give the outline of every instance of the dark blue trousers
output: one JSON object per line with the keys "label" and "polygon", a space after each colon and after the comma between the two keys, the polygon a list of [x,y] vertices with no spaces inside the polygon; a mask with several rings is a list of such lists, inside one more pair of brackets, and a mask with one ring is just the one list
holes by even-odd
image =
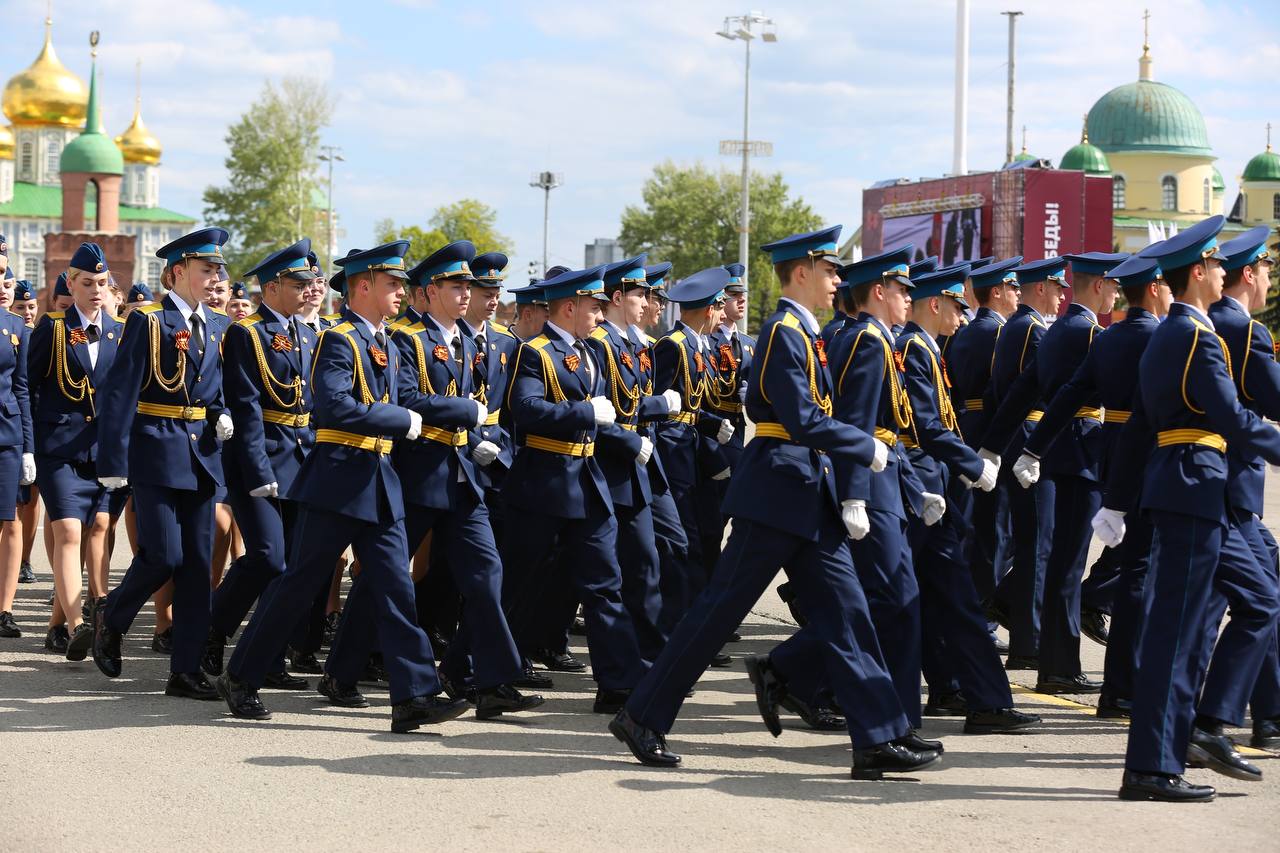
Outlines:
{"label": "dark blue trousers", "polygon": [[567,519],[528,510],[508,512],[501,551],[510,596],[504,603],[513,635],[520,650],[534,649],[540,626],[538,593],[546,579],[538,572],[555,547],[559,546],[560,566],[567,570],[583,607],[593,676],[604,689],[626,689],[635,685],[645,668],[632,621],[622,599],[622,579],[617,554],[617,519],[601,505],[586,519]]}
{"label": "dark blue trousers", "polygon": [[296,516],[296,504],[288,500],[254,497],[239,489],[228,489],[228,500],[245,545],[245,555],[234,560],[213,595],[211,626],[227,637],[234,635],[252,607],[272,581],[284,573],[287,542]]}
{"label": "dark blue trousers", "polygon": [[[1277,640],[1272,643],[1267,657],[1264,662],[1250,700],[1252,718],[1256,721],[1280,719],[1280,628],[1277,628]],[[1280,548],[1268,527],[1260,521],[1257,525],[1258,533],[1265,545],[1269,556],[1269,564],[1274,572],[1280,565]]]}
{"label": "dark blue trousers", "polygon": [[689,557],[689,542],[671,491],[653,494],[653,500],[650,505],[660,568],[659,578],[661,607],[658,626],[665,636],[669,636],[685,607],[681,604],[688,595],[685,582]]}
{"label": "dark blue trousers", "polygon": [[654,451],[660,454],[669,485],[668,493],[676,511],[679,526],[685,535],[685,548],[673,549],[666,555],[673,563],[662,567],[662,628],[669,635],[707,582],[708,575],[704,566],[697,487],[699,482],[697,448],[699,437],[693,427],[678,424],[664,426],[657,431]]}
{"label": "dark blue trousers", "polygon": [[1098,482],[1075,476],[1054,476],[1054,521],[1052,529],[1051,546],[1046,565],[1040,632],[1039,678],[1054,676],[1073,677],[1081,673],[1080,652],[1080,612],[1081,580],[1086,569],[1088,549],[1093,534],[1091,521],[1101,505],[1101,493]]}
{"label": "dark blue trousers", "polygon": [[394,704],[417,696],[436,695],[440,690],[429,640],[416,623],[408,552],[402,520],[370,523],[310,506],[301,505],[285,573],[270,585],[255,611],[228,665],[230,674],[259,688],[272,662],[285,645],[299,620],[304,618],[319,591],[330,583],[337,560],[349,545],[362,568],[348,595],[344,616],[326,662],[326,673],[334,676],[340,684],[355,684],[366,665],[371,648],[365,633],[371,623],[390,679],[390,698]]}
{"label": "dark blue trousers", "polygon": [[1010,655],[1035,656],[1039,653],[1041,617],[1046,567],[1054,528],[1054,483],[1046,477],[1026,490],[1022,488],[1011,475],[1002,471],[1000,486],[1006,493],[1010,510],[1012,558],[1012,568],[998,584],[994,598],[1008,611],[1010,622]]}
{"label": "dark blue trousers", "polygon": [[1088,573],[1081,584],[1081,609],[1095,610],[1110,615],[1113,610],[1113,603],[1123,584],[1121,562],[1118,549],[1104,548],[1099,557],[1089,568]]}
{"label": "dark blue trousers", "polygon": [[1007,492],[1002,488],[998,488],[989,493],[976,490],[972,497],[973,532],[967,541],[967,561],[975,587],[982,601],[990,598],[1008,569],[1009,562],[1010,516]]}
{"label": "dark blue trousers", "polygon": [[666,642],[667,636],[660,627],[662,602],[660,584],[660,560],[654,532],[653,515],[649,506],[635,507],[615,506],[618,525],[617,549],[622,581],[622,598],[634,626],[641,654],[647,662],[655,660]]}
{"label": "dark blue trousers", "polygon": [[847,533],[834,513],[828,513],[816,542],[746,520],[736,520],[712,581],[687,613],[649,673],[636,686],[626,706],[633,719],[661,733],[669,732],[688,692],[784,565],[809,621],[807,625],[820,639],[829,682],[844,713],[854,747],[869,747],[905,735],[910,727],[884,662],[865,599],[850,558]]}
{"label": "dark blue trousers", "polygon": [[137,522],[139,549],[120,584],[108,595],[104,617],[105,626],[114,632],[126,632],[147,600],[169,580],[174,581],[172,673],[198,673],[210,625],[210,568],[213,544],[214,496],[216,485],[211,478],[201,472],[197,490],[174,489],[142,483],[133,485],[133,498]]}
{"label": "dark blue trousers", "polygon": [[1144,593],[1151,558],[1153,527],[1144,513],[1132,512],[1126,516],[1126,530],[1123,542],[1114,552],[1118,566],[1118,582],[1112,604],[1110,628],[1104,663],[1104,691],[1111,696],[1128,700],[1134,696],[1134,676],[1137,664],[1138,645],[1145,613]]}

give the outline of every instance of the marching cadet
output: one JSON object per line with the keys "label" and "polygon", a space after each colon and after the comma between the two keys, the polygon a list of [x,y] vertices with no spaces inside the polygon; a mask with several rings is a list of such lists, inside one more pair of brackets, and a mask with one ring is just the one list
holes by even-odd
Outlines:
{"label": "marching cadet", "polygon": [[320,331],[333,325],[333,321],[323,318],[320,314],[320,309],[324,302],[327,290],[326,281],[323,271],[315,259],[309,257],[312,271],[315,277],[305,284],[303,295],[303,304],[297,315],[300,321],[318,338]]}
{"label": "marching cadet", "polygon": [[[690,689],[781,568],[789,569],[811,630],[818,636],[840,706],[845,710],[854,751],[852,778],[877,779],[885,772],[917,771],[938,761],[938,751],[917,751],[897,741],[911,730],[884,664],[864,597],[849,557],[848,537],[861,515],[854,506],[840,507],[832,467],[869,464],[876,471],[884,470],[889,447],[861,430],[832,418],[831,383],[813,311],[830,303],[837,281],[837,226],[767,244],[783,291],[776,311],[761,327],[762,354],[748,381],[747,416],[757,425],[725,501],[734,526],[714,576],[670,639],[661,656],[608,727],[641,763],[670,768],[682,760],[668,749],[665,737]],[[772,732],[779,729],[771,694],[757,687],[757,703]],[[722,269],[689,277],[700,287],[722,287],[728,273]]]}
{"label": "marching cadet", "polygon": [[[984,409],[984,396],[991,379],[996,345],[1007,320],[1018,308],[1020,286],[1012,269],[1022,262],[1021,255],[972,269],[966,284],[977,306],[973,320],[951,337],[944,355],[953,384],[951,393],[959,428],[969,446],[978,451],[992,413]],[[984,601],[990,599],[1008,564],[1009,521],[1008,493],[1002,487],[990,492],[979,491],[971,494],[973,530],[969,536],[966,562],[970,569],[978,592]]]}
{"label": "marching cadet", "polygon": [[[224,351],[224,394],[236,434],[224,447],[224,470],[229,502],[245,541],[245,554],[234,560],[213,597],[210,628],[202,663],[203,670],[212,677],[222,674],[225,642],[233,635],[271,582],[285,573],[288,549],[297,516],[297,505],[286,497],[313,443],[310,425],[312,393],[308,378],[317,338],[296,319],[305,289],[314,276],[307,259],[311,241],[307,238],[271,254],[246,274],[261,289],[261,303],[254,313],[234,323],[228,331]],[[285,672],[282,648],[276,650],[277,664],[266,674],[265,686],[287,689],[306,689],[308,683]]]}
{"label": "marching cadet", "polygon": [[[20,486],[14,528],[14,534],[21,527],[21,548],[17,549],[19,562],[18,583],[31,583],[37,580],[30,560],[31,552],[34,545],[41,503],[38,488],[34,483],[28,486]],[[34,286],[26,280],[16,280],[11,310],[23,318],[28,328],[33,329],[39,312],[39,303]],[[61,641],[66,630],[64,625],[59,634],[59,650],[65,653],[65,647],[61,647]],[[0,541],[0,560],[5,558],[5,544]],[[59,610],[55,597],[55,610]],[[0,234],[0,244],[4,240]],[[6,270],[6,276],[12,271]]]}
{"label": "marching cadet", "polygon": [[540,281],[531,280],[530,284],[522,288],[512,289],[509,293],[515,298],[516,322],[508,329],[517,341],[527,341],[539,335],[548,318],[546,300],[542,290]]}
{"label": "marching cadet", "polygon": [[349,546],[362,566],[348,596],[346,611],[326,664],[319,691],[336,704],[358,708],[367,704],[354,685],[367,664],[373,634],[389,673],[393,732],[405,733],[464,714],[467,702],[443,698],[428,637],[415,623],[400,481],[389,457],[395,440],[415,440],[422,432],[422,416],[397,404],[398,353],[389,342],[384,318],[399,314],[408,241],[400,241],[349,254],[338,262],[342,266],[343,322],[321,333],[311,373],[315,443],[285,496],[299,505],[287,568],[256,609],[223,674],[217,680],[217,690],[234,716],[258,720],[271,718],[257,693],[298,621],[330,581],[339,558]]}
{"label": "marching cadet", "polygon": [[151,292],[147,286],[143,283],[135,283],[130,289],[127,295],[125,303],[123,307],[123,316],[126,321],[131,312],[141,307],[151,304],[153,301]]}
{"label": "marching cadet", "polygon": [[[993,415],[980,441],[979,455],[998,464],[1003,455],[1018,456],[1029,430],[1044,412],[1035,406],[1041,395],[1036,366],[1038,350],[1047,326],[1044,317],[1056,317],[1067,284],[1064,276],[1034,267],[1015,274],[1018,280],[1020,305],[1006,323],[997,341],[992,366],[992,376],[983,399],[983,409]],[[998,581],[988,605],[988,618],[1008,628],[1010,638],[1006,669],[1039,669],[1040,620],[1046,563],[1051,544],[1053,517],[1053,483],[1037,483],[1024,492],[1012,474],[1002,475],[1000,488],[1005,489],[1010,511],[1012,569]]]}
{"label": "marching cadet", "polygon": [[617,522],[608,487],[594,452],[602,428],[626,432],[615,426],[616,412],[608,398],[603,365],[596,363],[585,342],[599,322],[604,294],[601,266],[578,271],[569,271],[541,282],[551,315],[541,334],[520,346],[508,385],[506,407],[519,448],[502,490],[507,509],[501,552],[503,567],[508,576],[504,598],[516,643],[525,656],[538,645],[540,597],[535,594],[545,580],[538,576],[555,546],[582,604],[597,691],[593,709],[598,713],[615,713],[646,668],[638,646],[634,625],[621,597],[622,579],[617,554]]}
{"label": "marching cadet", "polygon": [[[711,409],[734,425],[733,435],[722,447],[722,454],[731,471],[743,453],[746,432],[742,403],[755,350],[755,340],[738,327],[746,325],[747,293],[742,277],[745,271],[742,264],[725,265],[730,277],[725,289],[726,298],[722,320],[709,335],[716,376],[709,385],[707,403]],[[704,537],[704,542],[712,542],[717,556],[727,518],[722,516],[717,525],[714,520],[720,513],[719,506],[727,490],[728,478],[716,481],[714,512],[709,521],[717,535]]]}
{"label": "marching cadet", "polygon": [[34,287],[27,280],[16,280],[15,285],[11,310],[23,318],[25,324],[30,328],[34,328],[39,310],[39,306]]}
{"label": "marching cadet", "polygon": [[[109,562],[108,545],[110,492],[98,482],[96,467],[98,455],[98,391],[108,374],[120,344],[122,325],[105,306],[109,290],[107,262],[99,245],[83,242],[69,261],[68,282],[74,301],[69,311],[47,312],[32,335],[28,365],[34,424],[40,425],[35,435],[37,478],[52,532],[54,546],[50,553],[59,607],[70,635],[66,651],[67,660],[83,660],[92,646],[93,628],[81,620],[81,572],[87,567],[92,601],[107,595]],[[50,634],[63,625],[62,617],[52,616]]]}
{"label": "marching cadet", "polygon": [[[1159,322],[1167,313],[1171,298],[1155,260],[1133,256],[1103,274],[1116,281],[1127,302],[1126,317],[1097,336],[1082,364],[1054,396],[1043,417],[1028,438],[1022,455],[1015,464],[1014,473],[1020,484],[1033,482],[1041,476],[1037,462],[1063,429],[1075,424],[1079,410],[1090,402],[1103,408],[1103,423],[1098,443],[1098,477],[1104,483],[1116,461],[1113,457],[1121,427],[1130,418],[1137,392],[1139,362]],[[1104,678],[1097,707],[1097,716],[1105,718],[1127,718],[1130,710],[1137,653],[1137,635],[1142,613],[1142,593],[1151,547],[1152,529],[1141,514],[1134,514],[1119,548],[1114,551],[1120,574],[1104,668]]]}
{"label": "marching cadet", "polygon": [[[468,241],[456,241],[434,252],[409,272],[410,280],[427,298],[421,321],[400,325],[392,335],[400,354],[399,403],[422,417],[421,434],[414,440],[401,442],[392,459],[402,483],[405,508],[405,528],[409,552],[415,553],[430,532],[436,553],[443,558],[432,571],[452,573],[452,595],[460,594],[465,602],[458,631],[440,665],[440,680],[451,697],[467,696],[475,703],[478,720],[531,709],[544,703],[541,695],[523,695],[511,684],[523,675],[523,666],[501,606],[503,571],[473,457],[497,458],[498,446],[483,440],[473,449],[468,448],[469,431],[480,429],[488,418],[488,408],[476,383],[479,352],[462,319],[470,299],[475,247]],[[349,603],[346,618],[353,618]]]}
{"label": "marching cadet", "polygon": [[125,326],[120,348],[108,372],[100,409],[97,478],[108,490],[132,486],[140,547],[123,579],[94,613],[93,660],[110,679],[121,675],[121,642],[144,603],[169,581],[173,581],[174,622],[168,695],[205,700],[218,698],[199,667],[208,633],[215,493],[223,482],[220,445],[235,432],[223,403],[221,346],[227,325],[227,316],[204,305],[202,300],[221,279],[225,262],[220,249],[229,236],[222,228],[206,228],[184,236],[157,250],[172,275],[172,288],[163,301],[135,311]]}
{"label": "marching cadet", "polygon": [[1259,456],[1272,465],[1280,464],[1280,432],[1240,405],[1225,342],[1215,332],[1207,311],[1221,296],[1224,273],[1216,239],[1225,221],[1221,215],[1207,219],[1145,251],[1158,263],[1175,300],[1165,321],[1155,330],[1140,363],[1137,403],[1123,430],[1102,506],[1092,525],[1104,544],[1116,548],[1124,538],[1125,510],[1141,489],[1141,506],[1154,524],[1152,555],[1145,591],[1147,610],[1139,642],[1140,653],[1120,798],[1125,800],[1206,801],[1216,796],[1213,787],[1189,783],[1182,775],[1187,763],[1197,763],[1239,778],[1247,769],[1228,738],[1193,726],[1196,696],[1206,651],[1205,618],[1214,588],[1224,593],[1227,583],[1243,581],[1247,548],[1228,508],[1226,448],[1235,447],[1247,458]]}
{"label": "marching cadet", "polygon": [[241,281],[231,282],[226,310],[228,315],[232,322],[237,322],[253,313],[254,309],[253,303],[249,296],[246,284]]}
{"label": "marching cadet", "polygon": [[67,275],[65,272],[59,274],[55,282],[49,310],[67,310],[71,305],[73,300],[67,284]]}
{"label": "marching cadet", "polygon": [[[1098,693],[1103,685],[1083,675],[1080,659],[1080,588],[1092,536],[1089,524],[1100,505],[1099,452],[1103,417],[1096,389],[1073,414],[1072,422],[1035,455],[1020,449],[1013,472],[1018,483],[1026,489],[1038,483],[1017,477],[1019,471],[1031,467],[1043,472],[1053,494],[1054,514],[1049,533],[1041,609],[1037,691],[1045,693]],[[1024,287],[1034,280],[1064,281],[1068,262],[1071,266],[1073,302],[1044,335],[1036,357],[1035,390],[1020,397],[1028,408],[1037,399],[1047,405],[1057,390],[1066,385],[1086,358],[1101,327],[1098,316],[1112,312],[1118,285],[1104,273],[1127,258],[1125,254],[1092,252],[1033,261],[1016,269]],[[1044,409],[1038,409],[1030,419],[1020,406],[1005,405],[995,416],[983,444],[995,452],[1024,423],[1039,424]]]}
{"label": "marching cadet", "polygon": [[[34,483],[36,473],[30,401],[27,384],[30,331],[19,315],[0,309],[0,337],[8,342],[0,345],[0,538],[8,537],[5,546],[6,554],[12,557],[0,561],[0,638],[16,638],[22,635],[11,615],[20,570],[21,536],[14,526],[19,486]],[[6,245],[0,235],[0,251]]]}
{"label": "marching cadet", "polygon": [[662,602],[659,557],[651,508],[653,493],[649,472],[654,450],[653,438],[638,432],[640,423],[663,420],[680,410],[680,394],[671,388],[659,395],[645,394],[645,379],[638,351],[627,331],[641,320],[649,298],[644,254],[607,266],[603,272],[604,292],[609,298],[602,322],[593,331],[588,345],[605,375],[607,394],[617,414],[616,424],[622,431],[601,431],[599,463],[608,485],[618,524],[618,558],[622,574],[622,597],[632,620],[642,656],[648,661],[654,661],[666,641],[666,633],[660,627]]}

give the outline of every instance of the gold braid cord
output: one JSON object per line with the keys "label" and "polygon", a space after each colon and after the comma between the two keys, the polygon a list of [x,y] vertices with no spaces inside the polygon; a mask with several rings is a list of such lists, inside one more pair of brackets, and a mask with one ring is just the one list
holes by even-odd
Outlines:
{"label": "gold braid cord", "polygon": [[550,355],[539,348],[538,353],[541,358],[544,372],[546,392],[551,395],[551,402],[558,404],[566,401],[566,397],[558,381],[557,373]]}
{"label": "gold braid cord", "polygon": [[929,353],[935,389],[938,398],[940,418],[944,427],[958,435],[960,434],[957,415],[949,395],[946,390],[945,380],[937,357],[930,351]]}
{"label": "gold braid cord", "polygon": [[[343,332],[338,333],[351,346],[353,358],[353,373],[352,388],[353,392],[358,391],[361,403],[365,405],[371,405],[376,402],[389,403],[389,391],[384,394],[380,401],[376,399],[368,385],[359,349],[353,337]],[[330,329],[323,332],[321,337],[330,333],[334,329]],[[319,344],[316,351],[319,352]]]}
{"label": "gold braid cord", "polygon": [[823,395],[819,393],[813,343],[805,332],[799,331],[805,344],[806,356],[806,369],[811,397],[813,401],[825,415],[831,416],[833,412],[832,398],[830,394]]}
{"label": "gold braid cord", "polygon": [[[244,329],[252,340],[263,388],[267,395],[280,410],[300,409],[303,403],[302,382],[301,376],[295,376],[291,382],[285,383],[278,380],[270,369],[261,340],[255,331],[251,328]],[[293,402],[286,402],[277,392],[277,388],[286,393],[293,392]]]}
{"label": "gold braid cord", "polygon": [[184,397],[189,397],[185,383],[185,370],[187,362],[186,351],[177,350],[177,358],[174,375],[165,377],[162,369],[161,356],[161,330],[158,316],[152,314],[147,316],[149,328],[149,351],[151,366],[151,374],[146,384],[154,380],[165,393],[176,394],[180,389]]}
{"label": "gold braid cord", "polygon": [[633,389],[629,389],[617,366],[612,347],[605,340],[603,344],[610,377],[610,392],[611,400],[620,418],[629,418],[637,412],[640,398],[640,383]]}
{"label": "gold braid cord", "polygon": [[[418,370],[419,384],[420,393],[435,395],[438,393],[430,380],[424,346],[420,337],[416,333],[411,336],[415,350],[415,357]],[[449,385],[446,389],[445,396],[457,396],[457,385],[455,380],[451,379]]]}
{"label": "gold braid cord", "polygon": [[66,331],[65,322],[61,320],[53,320],[52,368],[59,388],[65,398],[74,403],[82,402],[88,397],[91,409],[95,413],[93,391],[88,374],[78,381],[71,376],[67,361]]}
{"label": "gold braid cord", "polygon": [[697,385],[695,386],[692,379],[689,364],[688,352],[682,341],[672,341],[675,345],[679,347],[680,353],[681,370],[683,379],[685,411],[691,412],[700,410],[702,401],[707,391],[707,384],[706,377],[700,375]]}
{"label": "gold braid cord", "polygon": [[899,374],[893,354],[893,350],[885,338],[877,336],[882,346],[885,362],[885,378],[889,380],[891,410],[896,428],[900,432],[911,428],[913,423],[911,405],[902,383],[902,378]]}

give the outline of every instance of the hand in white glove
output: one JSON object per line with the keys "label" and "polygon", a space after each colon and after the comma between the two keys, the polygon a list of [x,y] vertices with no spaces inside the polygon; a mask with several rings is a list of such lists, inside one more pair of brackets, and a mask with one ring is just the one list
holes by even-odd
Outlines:
{"label": "hand in white glove", "polygon": [[856,499],[842,501],[841,516],[842,520],[851,539],[860,540],[870,532],[870,521],[864,500]]}
{"label": "hand in white glove", "polygon": [[612,424],[616,421],[616,411],[611,401],[604,397],[593,397],[588,400],[593,409],[595,423],[600,426]]}
{"label": "hand in white glove", "polygon": [[978,451],[978,455],[984,460],[988,460],[998,467],[1001,465],[1001,457],[997,454],[987,449],[983,448]]}
{"label": "hand in white glove", "polygon": [[947,507],[945,498],[937,494],[922,492],[923,504],[921,518],[926,526],[931,526],[936,523],[944,516]]}
{"label": "hand in white glove", "polygon": [[477,417],[475,427],[478,428],[483,425],[488,416],[488,409],[484,404],[477,400],[471,400],[477,407]]}
{"label": "hand in white glove", "polygon": [[729,478],[731,474],[731,467],[726,467],[725,469],[709,478],[714,481],[720,481]]}
{"label": "hand in white glove", "polygon": [[33,453],[23,453],[21,459],[21,474],[20,485],[24,486],[34,484],[36,477],[36,466]]}
{"label": "hand in white glove", "polygon": [[682,408],[682,398],[680,393],[674,389],[668,389],[661,394],[667,403],[670,414],[675,414],[680,412]]}
{"label": "hand in white glove", "polygon": [[128,481],[126,477],[99,477],[98,482],[105,488],[109,490],[116,490],[128,486]]}
{"label": "hand in white glove", "polygon": [[989,459],[983,459],[984,466],[983,471],[976,484],[978,488],[985,492],[990,492],[996,487],[999,468],[998,463],[994,463]]}
{"label": "hand in white glove", "polygon": [[1099,539],[1105,546],[1113,548],[1117,547],[1122,543],[1125,533],[1124,512],[1118,511],[1102,507],[1091,521],[1092,527]]}
{"label": "hand in white glove", "polygon": [[1040,474],[1040,460],[1028,452],[1023,452],[1015,463],[1012,470],[1014,476],[1020,485],[1025,489],[1038,482]]}
{"label": "hand in white glove", "polygon": [[748,384],[746,381],[740,383],[738,390],[738,397],[741,402],[745,403],[747,394]]}
{"label": "hand in white glove", "polygon": [[216,437],[219,442],[224,442],[230,439],[234,433],[234,426],[231,417],[225,412],[220,414],[215,423],[215,427]]}
{"label": "hand in white glove", "polygon": [[410,416],[411,422],[409,429],[406,434],[406,439],[413,440],[421,436],[422,426],[422,417],[420,413],[412,410],[407,410]]}
{"label": "hand in white glove", "polygon": [[277,482],[271,482],[251,490],[249,494],[253,497],[272,498],[278,497],[279,490]]}
{"label": "hand in white glove", "polygon": [[886,468],[889,452],[889,448],[886,443],[878,439],[873,439],[874,443],[873,459],[870,464],[870,470],[875,473],[881,472]]}
{"label": "hand in white glove", "polygon": [[642,466],[647,465],[653,455],[654,447],[652,440],[646,436],[641,436],[641,448],[637,455],[637,462]]}
{"label": "hand in white glove", "polygon": [[487,440],[483,440],[476,445],[472,451],[472,461],[482,467],[486,467],[492,463],[500,454],[500,448],[494,443]]}
{"label": "hand in white glove", "polygon": [[721,445],[726,444],[732,437],[736,430],[736,426],[731,422],[725,419],[721,424],[718,430],[716,438],[717,442]]}

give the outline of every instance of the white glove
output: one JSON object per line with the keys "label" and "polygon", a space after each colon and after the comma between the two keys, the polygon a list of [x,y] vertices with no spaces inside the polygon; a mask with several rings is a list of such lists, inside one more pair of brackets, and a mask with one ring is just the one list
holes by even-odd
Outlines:
{"label": "white glove", "polygon": [[978,454],[982,459],[991,461],[998,468],[1001,463],[1001,457],[993,452],[984,448],[979,450]]}
{"label": "white glove", "polygon": [[921,518],[926,526],[931,526],[936,523],[944,516],[947,507],[945,499],[941,495],[926,492],[922,493],[923,503]]}
{"label": "white glove", "polygon": [[1015,463],[1012,470],[1015,477],[1020,485],[1025,489],[1038,482],[1040,474],[1040,459],[1024,451]]}
{"label": "white glove", "polygon": [[990,492],[996,487],[999,470],[999,464],[988,458],[983,458],[984,466],[983,471],[976,484],[978,488],[985,492]]}
{"label": "white glove", "polygon": [[874,473],[882,472],[886,468],[889,452],[889,448],[887,444],[878,439],[873,439],[874,443],[874,447],[873,458],[870,464],[870,470]]}
{"label": "white glove", "polygon": [[720,481],[729,478],[731,474],[731,467],[726,467],[725,469],[709,478],[714,481]]}
{"label": "white glove", "polygon": [[1122,543],[1125,533],[1124,512],[1118,511],[1102,507],[1092,520],[1092,528],[1099,539],[1105,546],[1113,548],[1117,547]]}
{"label": "white glove", "polygon": [[116,490],[128,486],[128,481],[126,477],[99,477],[98,482],[105,488],[109,490]]}
{"label": "white glove", "polygon": [[412,410],[408,410],[411,420],[410,427],[406,434],[406,439],[413,440],[421,436],[422,426],[422,417],[420,413]]}
{"label": "white glove", "polygon": [[477,400],[471,400],[477,407],[477,419],[475,423],[475,428],[482,427],[489,414],[486,405]]}
{"label": "white glove", "polygon": [[612,424],[616,421],[616,411],[611,401],[604,397],[593,397],[588,400],[593,409],[595,423],[600,426]]}
{"label": "white glove", "polygon": [[637,462],[642,466],[647,465],[653,455],[654,447],[652,440],[646,436],[641,436],[641,448],[637,455]]}
{"label": "white glove", "polygon": [[747,394],[748,384],[746,381],[740,383],[738,390],[738,397],[741,402],[745,403]]}
{"label": "white glove", "polygon": [[219,415],[215,423],[215,427],[216,437],[219,442],[224,442],[230,439],[234,433],[234,426],[231,417],[225,412]]}
{"label": "white glove", "polygon": [[841,518],[851,539],[860,540],[870,532],[870,522],[866,507],[865,501],[860,499],[852,499],[842,501]]}
{"label": "white glove", "polygon": [[21,474],[20,485],[26,486],[35,482],[36,476],[36,466],[33,453],[23,453],[21,459]]}
{"label": "white glove", "polygon": [[472,451],[472,461],[482,467],[486,467],[492,463],[500,454],[500,448],[494,443],[487,440],[481,440]]}
{"label": "white glove", "polygon": [[716,440],[721,445],[726,444],[732,437],[736,430],[736,426],[731,422],[725,419],[721,424],[717,433]]}
{"label": "white glove", "polygon": [[682,408],[682,398],[680,393],[674,389],[668,389],[662,393],[662,397],[666,400],[670,414],[675,414],[680,412]]}
{"label": "white glove", "polygon": [[272,482],[258,487],[249,492],[250,496],[264,498],[274,498],[278,497],[279,489],[277,482]]}

